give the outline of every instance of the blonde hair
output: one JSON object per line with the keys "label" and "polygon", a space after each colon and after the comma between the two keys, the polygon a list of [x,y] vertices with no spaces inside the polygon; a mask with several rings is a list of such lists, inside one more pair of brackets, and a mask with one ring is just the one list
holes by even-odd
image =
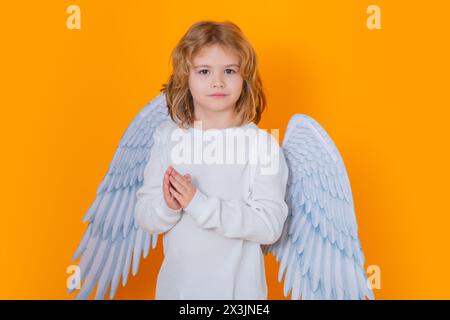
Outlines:
{"label": "blonde hair", "polygon": [[193,58],[202,47],[217,44],[232,50],[240,59],[240,73],[244,81],[241,95],[236,103],[235,110],[239,119],[241,119],[240,126],[249,122],[259,123],[262,113],[266,107],[266,99],[258,68],[258,59],[255,51],[238,26],[231,22],[200,21],[192,25],[173,50],[171,56],[173,70],[169,78],[159,91],[165,93],[168,110],[171,119],[183,128],[192,127],[194,122],[194,106],[188,83],[190,66]]}

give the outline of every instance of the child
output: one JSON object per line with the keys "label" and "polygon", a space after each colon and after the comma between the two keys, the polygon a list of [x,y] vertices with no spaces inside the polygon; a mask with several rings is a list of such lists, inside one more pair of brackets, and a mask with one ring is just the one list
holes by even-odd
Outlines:
{"label": "child", "polygon": [[[288,168],[281,148],[272,135],[257,127],[266,102],[257,66],[257,58],[254,50],[237,26],[230,22],[203,21],[193,25],[183,37],[172,54],[173,73],[161,91],[165,92],[169,115],[173,121],[164,122],[154,132],[154,145],[144,172],[144,184],[136,193],[137,198],[135,218],[138,225],[151,234],[163,234],[164,259],[157,280],[156,299],[267,299],[267,289],[264,267],[264,256],[260,245],[275,243],[280,236],[288,214],[288,207],[284,199],[287,185]],[[211,161],[211,155],[207,152],[214,143],[216,147],[215,157],[229,160],[232,152],[240,156],[245,155],[240,162]],[[272,149],[268,158],[275,168],[268,173],[262,165],[262,159],[266,154],[261,151],[267,143]],[[237,138],[258,137],[239,149],[228,140],[231,135]],[[249,147],[258,148],[256,168],[253,177]],[[216,138],[208,147],[202,148],[206,136]]]}

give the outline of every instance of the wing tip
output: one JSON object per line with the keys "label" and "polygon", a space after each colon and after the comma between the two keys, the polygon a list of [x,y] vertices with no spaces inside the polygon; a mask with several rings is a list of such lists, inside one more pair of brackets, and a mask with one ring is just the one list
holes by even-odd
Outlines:
{"label": "wing tip", "polygon": [[293,122],[304,120],[308,121],[317,122],[315,119],[308,115],[306,114],[299,113],[292,115],[289,121],[288,122],[288,127],[290,123]]}
{"label": "wing tip", "polygon": [[291,134],[291,132],[295,129],[296,125],[297,124],[303,120],[310,122],[317,123],[313,118],[305,114],[298,113],[292,115],[288,122],[282,145],[283,147],[287,144],[288,138]]}

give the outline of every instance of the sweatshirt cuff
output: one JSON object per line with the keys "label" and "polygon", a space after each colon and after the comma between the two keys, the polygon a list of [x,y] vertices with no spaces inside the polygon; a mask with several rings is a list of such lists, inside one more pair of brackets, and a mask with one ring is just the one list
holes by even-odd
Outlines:
{"label": "sweatshirt cuff", "polygon": [[203,194],[197,187],[196,192],[190,202],[184,209],[184,211],[194,217],[200,214],[201,210],[202,206],[203,208],[206,200],[207,200],[207,195]]}
{"label": "sweatshirt cuff", "polygon": [[159,205],[162,210],[163,213],[170,218],[174,217],[173,218],[175,221],[177,217],[178,218],[179,218],[179,214],[182,210],[182,208],[181,208],[177,210],[171,209],[169,206],[168,208],[167,204],[162,196],[159,202]]}
{"label": "sweatshirt cuff", "polygon": [[182,208],[175,210],[170,208],[166,205],[167,210],[171,213],[173,214],[177,214],[181,212],[183,208]]}

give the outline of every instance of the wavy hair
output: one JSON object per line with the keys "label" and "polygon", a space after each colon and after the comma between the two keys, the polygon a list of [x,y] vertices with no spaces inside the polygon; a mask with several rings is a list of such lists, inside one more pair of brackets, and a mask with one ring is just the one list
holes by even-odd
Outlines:
{"label": "wavy hair", "polygon": [[194,105],[188,82],[190,68],[194,57],[203,47],[216,44],[232,50],[240,58],[240,74],[244,80],[241,94],[234,107],[241,125],[251,122],[258,124],[266,107],[266,99],[258,68],[258,60],[255,50],[237,25],[229,21],[220,22],[210,21],[199,21],[190,27],[173,50],[171,56],[173,70],[167,81],[159,91],[165,93],[168,110],[171,119],[183,128],[192,127],[194,122]]}

